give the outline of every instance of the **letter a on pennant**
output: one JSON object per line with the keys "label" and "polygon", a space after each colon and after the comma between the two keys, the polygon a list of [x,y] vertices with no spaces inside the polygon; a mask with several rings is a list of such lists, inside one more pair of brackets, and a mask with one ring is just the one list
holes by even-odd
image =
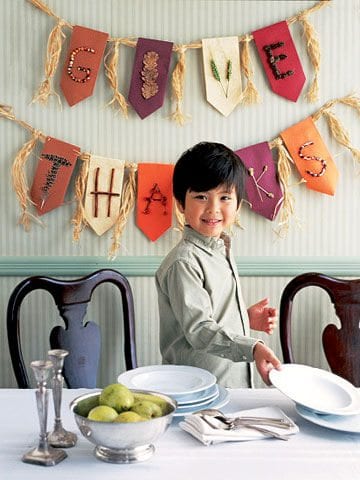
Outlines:
{"label": "letter a on pennant", "polygon": [[45,144],[41,152],[34,178],[30,194],[31,199],[34,203],[38,214],[42,215],[62,205],[78,156],[80,152],[80,148],[74,145],[47,136]]}
{"label": "letter a on pennant", "polygon": [[280,134],[301,176],[306,182],[307,188],[331,195],[334,195],[338,178],[338,171],[334,162],[319,132],[316,127],[312,117],[309,117],[304,120],[287,129]]}
{"label": "letter a on pennant", "polygon": [[143,119],[158,109],[163,105],[168,77],[169,67],[173,44],[172,42],[163,41],[139,38],[137,44],[131,82],[128,100],[139,116]]}
{"label": "letter a on pennant", "polygon": [[225,37],[223,38],[202,39],[202,46],[205,83],[207,101],[221,113],[226,117],[230,114],[240,101],[242,90],[241,84],[239,42],[238,37]]}
{"label": "letter a on pennant", "polygon": [[173,203],[172,196],[172,178],[174,166],[169,164],[148,164],[142,163],[138,165],[137,213],[136,217],[137,225],[151,241],[155,241],[167,230],[171,227],[172,221],[172,207]]}
{"label": "letter a on pennant", "polygon": [[283,21],[252,32],[255,43],[262,63],[272,90],[279,95],[292,101],[296,102],[302,90],[306,78],[286,21]]}
{"label": "letter a on pennant", "polygon": [[98,31],[79,26],[74,26],[60,84],[62,90],[69,105],[72,106],[88,97],[92,95],[95,85],[100,65],[105,49],[108,37],[108,33]]}
{"label": "letter a on pennant", "polygon": [[96,156],[91,156],[90,160],[84,205],[85,213],[85,218],[93,230],[100,236],[112,227],[118,218],[119,214],[122,190],[124,170],[124,161],[116,159],[112,159]]}
{"label": "letter a on pennant", "polygon": [[283,194],[277,176],[276,168],[274,162],[271,151],[267,142],[263,142],[235,151],[247,169],[246,188],[247,199],[251,205],[252,210],[270,220],[274,220],[283,202]]}

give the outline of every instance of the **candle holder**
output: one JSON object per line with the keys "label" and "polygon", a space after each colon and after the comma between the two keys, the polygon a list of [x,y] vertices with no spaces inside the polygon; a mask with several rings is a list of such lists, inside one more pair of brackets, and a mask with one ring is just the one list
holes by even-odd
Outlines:
{"label": "candle holder", "polygon": [[59,449],[55,449],[48,444],[47,431],[46,433],[48,410],[48,392],[46,385],[49,373],[53,366],[52,361],[44,361],[39,360],[31,362],[30,365],[34,373],[37,382],[36,399],[38,413],[40,425],[40,434],[38,446],[23,455],[22,462],[45,466],[53,466],[60,462],[68,456],[65,451]]}
{"label": "candle holder", "polygon": [[69,351],[58,349],[48,350],[49,358],[53,365],[54,373],[52,386],[55,417],[54,429],[48,436],[48,442],[54,447],[68,448],[76,445],[77,437],[75,433],[67,431],[63,427],[61,419],[61,404],[62,398],[63,378],[62,371],[64,362],[64,358],[68,355]]}

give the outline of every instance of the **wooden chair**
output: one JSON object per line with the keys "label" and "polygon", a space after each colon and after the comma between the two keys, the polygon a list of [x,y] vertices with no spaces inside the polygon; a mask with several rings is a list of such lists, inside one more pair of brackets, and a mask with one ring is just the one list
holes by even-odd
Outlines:
{"label": "wooden chair", "polygon": [[114,270],[104,269],[95,272],[85,277],[73,280],[61,280],[49,277],[37,276],[30,277],[19,283],[10,296],[7,312],[7,331],[10,354],[13,368],[19,388],[31,388],[23,357],[20,336],[20,307],[25,297],[31,292],[38,289],[43,289],[51,294],[57,306],[66,328],[59,326],[54,327],[50,334],[50,345],[52,349],[58,348],[68,350],[69,354],[65,359],[63,372],[66,383],[70,388],[92,388],[96,387],[96,381],[100,355],[100,328],[96,323],[92,322],[83,323],[87,308],[95,288],[106,281],[115,285],[121,293],[124,325],[124,337],[123,344],[126,370],[137,367],[135,340],[135,328],[133,296],[129,282],[122,274]]}
{"label": "wooden chair", "polygon": [[318,273],[306,273],[296,277],[288,283],[281,296],[279,321],[280,333],[280,339],[284,363],[295,363],[292,347],[291,334],[291,315],[294,296],[302,289],[309,286],[316,286],[325,290],[329,295],[341,324],[340,330],[333,324],[326,325],[322,335],[322,342],[325,355],[332,372],[346,379],[356,386],[360,388],[360,331],[359,327],[360,317],[360,280],[344,280],[335,278]]}

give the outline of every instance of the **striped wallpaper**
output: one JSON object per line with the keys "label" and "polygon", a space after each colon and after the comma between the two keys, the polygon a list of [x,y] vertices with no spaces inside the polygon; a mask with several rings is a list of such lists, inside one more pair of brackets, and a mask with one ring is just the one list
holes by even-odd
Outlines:
{"label": "striped wallpaper", "polygon": [[[174,109],[168,92],[163,108],[143,121],[131,110],[127,120],[106,106],[112,94],[101,70],[93,97],[71,108],[62,100],[62,108],[53,97],[47,107],[31,103],[32,95],[43,78],[47,38],[54,24],[52,19],[24,0],[2,0],[0,7],[0,103],[12,105],[16,115],[44,133],[80,146],[82,150],[131,162],[173,163],[186,148],[201,140],[219,141],[235,149],[275,138],[280,131],[307,117],[329,100],[359,90],[360,66],[360,0],[333,1],[331,5],[311,15],[310,19],[317,31],[321,47],[320,98],[315,104],[309,104],[302,97],[294,104],[271,93],[252,44],[250,48],[257,87],[262,97],[261,104],[238,108],[227,118],[223,117],[206,102],[205,97],[200,50],[188,51],[183,109],[191,117],[185,126],[179,127],[167,118]],[[12,160],[21,146],[29,137],[26,131],[14,123],[0,119],[0,216],[2,223],[0,230],[0,303],[2,310],[0,329],[0,387],[15,386],[7,352],[5,319],[7,300],[12,289],[21,278],[34,274],[77,276],[104,266],[118,268],[129,276],[136,300],[138,362],[144,365],[160,361],[158,349],[158,319],[153,274],[161,259],[180,237],[173,228],[155,243],[150,242],[136,226],[133,214],[125,229],[119,255],[113,264],[106,261],[112,233],[99,237],[89,230],[83,232],[79,243],[73,243],[71,219],[75,208],[72,188],[67,196],[65,205],[45,216],[26,233],[18,224],[19,208],[10,179]],[[274,231],[276,225],[253,213],[244,205],[241,214],[242,229],[234,234],[234,250],[237,257],[245,296],[249,304],[269,294],[274,305],[278,305],[282,289],[290,278],[300,272],[317,270],[340,276],[358,276],[360,271],[358,239],[360,231],[358,219],[360,177],[349,153],[330,138],[326,125],[321,119],[317,125],[336,161],[340,174],[336,195],[331,197],[307,190],[295,174],[292,180],[296,211],[286,238],[278,238]],[[207,37],[240,35],[287,18],[313,5],[315,1],[212,0],[47,0],[48,7],[69,22],[108,32],[112,36],[153,38],[187,44]],[[324,359],[319,357],[318,338],[320,326],[334,313],[326,298],[316,290],[305,294],[298,307],[298,316],[309,324],[297,330],[299,360],[324,365]],[[98,384],[113,380],[122,367],[118,344],[112,341],[120,336],[116,321],[117,302],[104,301],[110,293],[105,289],[97,294],[97,302],[87,314],[102,324],[105,330],[102,367]],[[46,349],[47,329],[57,320],[51,304],[41,293],[28,301],[23,335],[27,338],[27,359],[42,355]],[[120,47],[119,88],[127,96],[134,52],[132,48]],[[349,109],[339,106],[335,111],[348,130],[355,147],[359,147],[359,118]],[[309,84],[313,74],[307,55],[300,25],[290,26]],[[36,164],[37,149],[27,162],[27,173],[30,180]],[[276,333],[269,344],[279,351],[278,337]],[[59,91],[59,69],[53,85]]]}

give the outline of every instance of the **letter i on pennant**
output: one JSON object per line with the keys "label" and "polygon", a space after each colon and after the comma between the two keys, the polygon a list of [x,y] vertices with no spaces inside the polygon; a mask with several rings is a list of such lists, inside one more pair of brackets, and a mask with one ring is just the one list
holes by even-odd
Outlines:
{"label": "letter i on pennant", "polygon": [[296,48],[286,21],[283,21],[252,32],[253,37],[262,63],[272,90],[277,94],[292,101],[296,102],[301,92],[306,79]]}
{"label": "letter i on pennant", "polygon": [[30,194],[31,199],[34,203],[38,214],[42,215],[62,205],[80,150],[77,146],[64,142],[48,136],[41,152],[34,178]]}
{"label": "letter i on pennant", "polygon": [[61,88],[66,99],[69,105],[72,106],[88,97],[90,97],[93,93],[101,61],[103,57],[109,34],[79,26],[74,26],[66,59],[60,83]]}
{"label": "letter i on pennant", "polygon": [[137,225],[151,241],[155,241],[172,226],[172,207],[173,203],[172,190],[172,178],[174,165],[168,164],[151,164],[140,163],[138,167],[137,202],[137,208],[136,219]]}

